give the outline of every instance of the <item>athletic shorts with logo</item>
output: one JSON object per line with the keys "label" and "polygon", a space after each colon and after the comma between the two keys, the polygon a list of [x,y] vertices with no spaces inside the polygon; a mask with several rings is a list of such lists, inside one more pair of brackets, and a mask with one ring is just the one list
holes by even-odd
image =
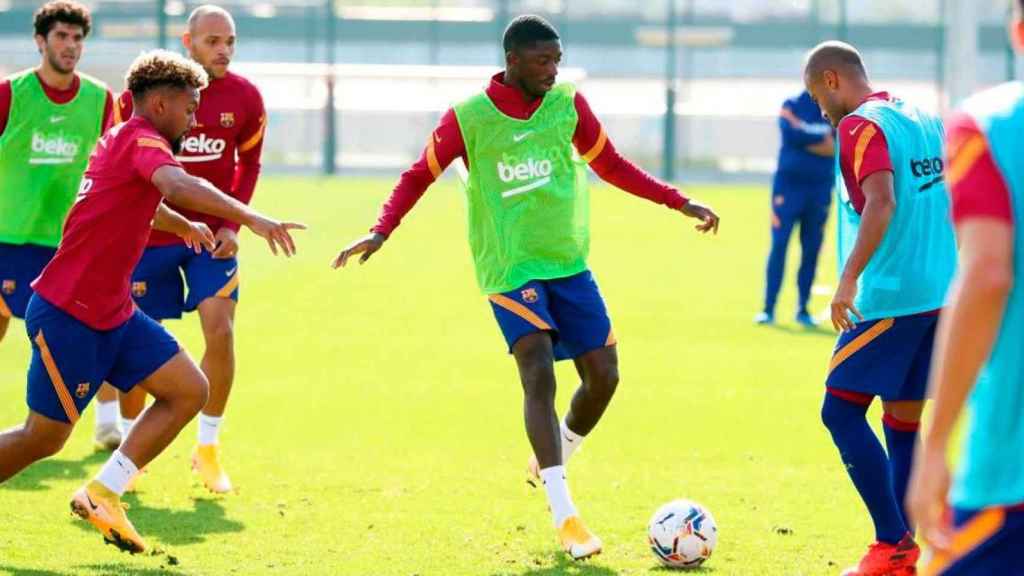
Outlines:
{"label": "athletic shorts with logo", "polygon": [[[193,311],[205,300],[212,297],[229,298],[237,302],[239,295],[238,262],[236,258],[214,259],[206,249],[200,254],[181,244],[165,246],[148,247],[134,270],[132,280],[132,295],[138,306],[148,315],[157,320],[181,318],[183,313]],[[187,297],[185,291],[186,283],[188,288]]]}
{"label": "athletic shorts with logo", "polygon": [[980,510],[953,509],[953,523],[955,530],[953,540],[952,552],[947,554],[939,553],[935,554],[922,573],[928,576],[1024,576],[1024,505],[1009,507],[997,507]]}
{"label": "athletic shorts with logo", "polygon": [[154,373],[179,352],[180,348],[173,336],[159,324],[137,309],[128,321],[114,329],[105,331],[95,330],[34,294],[28,305],[25,321],[27,333],[32,343],[32,354],[28,374],[27,404],[32,411],[61,422],[75,423],[103,382],[108,382],[120,390],[127,392]]}
{"label": "athletic shorts with logo", "polygon": [[938,314],[932,313],[859,322],[855,329],[841,334],[835,347],[826,384],[830,390],[839,390],[880,397],[884,401],[916,401],[925,399]]}
{"label": "athletic shorts with logo", "polygon": [[33,291],[30,285],[40,274],[56,252],[55,248],[29,244],[19,245],[0,243],[0,317],[10,317],[25,318],[26,309]]}
{"label": "athletic shorts with logo", "polygon": [[590,351],[616,344],[605,304],[590,270],[566,278],[530,281],[519,288],[504,293],[490,295],[489,299],[493,312],[510,350],[524,336],[539,332],[549,332],[555,344],[554,351],[556,360],[576,358]]}

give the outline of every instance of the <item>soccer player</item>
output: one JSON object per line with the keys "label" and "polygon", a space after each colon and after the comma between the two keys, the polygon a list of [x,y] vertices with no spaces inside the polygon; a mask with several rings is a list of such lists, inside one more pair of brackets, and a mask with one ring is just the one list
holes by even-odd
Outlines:
{"label": "soccer player", "polygon": [[778,120],[782,138],[777,169],[773,179],[771,211],[772,241],[766,272],[766,284],[763,310],[754,318],[757,324],[774,324],[776,299],[782,283],[789,240],[795,225],[799,224],[802,254],[798,275],[799,298],[796,317],[797,322],[806,327],[815,327],[815,322],[807,310],[831,199],[831,191],[834,180],[834,144],[831,125],[823,119],[821,111],[807,92],[802,93],[785,101]]}
{"label": "soccer player", "polygon": [[[684,197],[675,189],[650,177],[618,154],[583,97],[572,84],[555,82],[562,53],[559,37],[553,26],[539,16],[521,16],[512,21],[504,33],[505,71],[493,76],[487,89],[449,109],[431,136],[421,157],[401,178],[370,234],[345,247],[333,263],[340,268],[358,254],[362,263],[378,251],[427,188],[453,160],[461,157],[468,167],[469,240],[480,288],[489,298],[495,316],[518,367],[523,390],[526,430],[534,452],[533,471],[543,481],[560,543],[574,560],[600,553],[601,541],[584,526],[570,497],[564,466],[573,452],[597,424],[612,397],[619,379],[615,338],[604,303],[586,262],[589,246],[588,197],[585,170],[586,163],[605,180],[629,192],[699,220],[699,232],[718,231],[719,217],[710,209]],[[573,359],[582,382],[563,421],[558,421],[554,403],[555,391],[554,360]]]}
{"label": "soccer player", "polygon": [[[1024,289],[1019,278],[1024,267],[1024,170],[1024,85],[1018,82],[1001,85],[970,98],[948,124],[948,184],[951,190],[960,249],[960,273],[938,330],[935,365],[930,385],[934,400],[932,421],[917,455],[908,498],[909,513],[919,526],[919,533],[935,552],[924,574],[1006,576],[1024,574],[1024,422]],[[966,428],[958,472],[952,486],[946,458],[954,426],[966,401],[972,411]],[[1017,1],[1010,31],[1017,50],[1024,49],[1024,1]],[[947,517],[947,500],[953,512]]]}
{"label": "soccer player", "polygon": [[[34,36],[41,58],[39,66],[15,74],[0,81],[0,203],[0,341],[5,336],[11,316],[23,319],[31,292],[30,284],[56,252],[64,219],[72,203],[90,153],[101,134],[110,126],[113,116],[113,95],[103,83],[75,70],[91,27],[91,15],[88,8],[76,2],[52,1],[41,6],[34,14]],[[111,451],[120,444],[121,434],[118,428],[116,390],[104,384],[98,395],[96,410],[95,439],[97,447]]]}
{"label": "soccer player", "polygon": [[137,57],[125,79],[134,99],[134,117],[105,134],[90,159],[75,202],[68,216],[57,253],[34,283],[25,321],[33,352],[28,374],[27,399],[29,414],[24,424],[0,433],[0,483],[26,467],[61,450],[80,414],[104,380],[126,392],[139,385],[156,398],[95,478],[72,496],[72,510],[95,526],[107,541],[128,552],[142,552],[146,545],[125,515],[120,498],[133,475],[161,452],[206,402],[207,379],[166,330],[135,307],[130,294],[130,274],[140,258],[152,227],[180,235],[194,249],[213,248],[213,234],[204,223],[191,223],[162,204],[164,199],[178,205],[242,223],[267,240],[273,252],[295,253],[289,230],[302,225],[273,221],[220,192],[207,181],[187,174],[172,155],[192,123],[206,75],[200,66],[170,52],[154,51]]}
{"label": "soccer player", "polygon": [[[216,248],[211,252],[194,253],[175,235],[155,230],[132,279],[133,295],[140,308],[157,321],[181,317],[182,313],[197,310],[206,345],[200,365],[210,384],[209,400],[198,417],[198,441],[192,457],[192,466],[208,489],[216,493],[229,492],[233,487],[221,463],[219,444],[219,432],[235,373],[234,332],[235,307],[239,296],[238,224],[216,216],[199,214],[172,206],[188,219],[205,223],[215,232]],[[246,204],[250,202],[258,179],[266,116],[261,95],[252,82],[228,70],[235,49],[236,35],[234,22],[229,13],[219,7],[204,5],[191,12],[182,41],[191,58],[205,69],[210,79],[208,86],[202,90],[196,125],[186,136],[177,157],[190,174],[207,179],[218,188]],[[145,405],[145,391],[140,388],[122,398],[122,428],[129,429]],[[126,92],[119,100],[119,108],[126,118],[130,114],[132,97]]]}
{"label": "soccer player", "polygon": [[[912,574],[920,553],[902,505],[906,490],[924,401],[936,323],[957,264],[956,246],[943,175],[943,128],[939,118],[909,103],[873,88],[857,49],[842,42],[826,42],[814,48],[807,56],[804,73],[805,86],[838,132],[839,190],[838,240],[840,281],[831,304],[832,322],[840,334],[829,368],[821,416],[838,449],[840,456],[874,523],[876,540],[857,566],[845,574],[860,576]],[[881,397],[886,451],[868,424],[865,414],[875,395]]]}

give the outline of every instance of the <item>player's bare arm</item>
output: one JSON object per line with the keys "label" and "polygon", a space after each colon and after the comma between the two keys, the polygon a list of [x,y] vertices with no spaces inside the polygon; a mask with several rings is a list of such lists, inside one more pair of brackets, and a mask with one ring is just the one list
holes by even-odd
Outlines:
{"label": "player's bare arm", "polygon": [[241,202],[223,193],[204,179],[189,175],[181,166],[165,165],[153,172],[152,181],[167,201],[175,205],[227,219],[245,226],[267,241],[271,251],[276,255],[279,247],[288,256],[295,255],[296,248],[289,230],[301,230],[307,228],[303,224],[291,222],[281,222],[268,218]]}
{"label": "player's bare arm", "polygon": [[855,329],[855,322],[850,318],[850,313],[863,321],[863,317],[853,304],[857,294],[857,285],[858,279],[884,238],[895,209],[895,199],[893,173],[889,171],[880,171],[868,176],[861,184],[866,200],[861,217],[861,224],[855,245],[845,268],[841,274],[840,282],[831,304],[831,315],[833,326],[840,331]]}
{"label": "player's bare arm", "polygon": [[153,219],[152,227],[157,230],[173,233],[182,238],[187,246],[198,254],[204,247],[212,251],[214,247],[214,237],[208,226],[204,223],[190,221],[161,202]]}
{"label": "player's bare arm", "polygon": [[948,549],[952,539],[951,526],[943,520],[950,483],[950,473],[947,461],[949,442],[962,409],[983,365],[990,355],[1000,327],[1013,282],[1013,226],[996,218],[977,218],[966,221],[959,227],[961,276],[952,289],[951,304],[940,320],[936,338],[935,362],[929,387],[934,407],[932,422],[923,443],[919,444],[908,496],[908,510],[922,537],[936,549]]}

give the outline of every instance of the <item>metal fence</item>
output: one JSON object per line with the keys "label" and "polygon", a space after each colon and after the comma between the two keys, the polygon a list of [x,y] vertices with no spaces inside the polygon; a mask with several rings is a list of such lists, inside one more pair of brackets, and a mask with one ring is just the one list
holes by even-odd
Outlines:
{"label": "metal fence", "polygon": [[[414,0],[360,1],[297,0],[282,2],[220,2],[234,14],[239,29],[238,70],[252,77],[262,89],[271,115],[264,162],[269,169],[341,172],[396,170],[415,159],[429,130],[447,105],[483,86],[489,74],[501,67],[500,35],[507,21],[523,12],[544,14],[560,29],[568,66],[578,70],[577,80],[617,146],[635,160],[666,177],[764,174],[772,170],[778,138],[775,119],[781,100],[799,90],[802,53],[823,39],[846,39],[862,49],[875,83],[941,111],[975,87],[1018,76],[1020,64],[1014,57],[1005,35],[1007,0]],[[139,51],[156,46],[178,49],[187,13],[201,2],[172,0],[92,1],[95,25],[81,68],[120,88],[125,67]],[[0,51],[8,56],[0,64],[0,74],[35,64],[38,59],[31,37],[31,16],[39,2],[0,0]]]}

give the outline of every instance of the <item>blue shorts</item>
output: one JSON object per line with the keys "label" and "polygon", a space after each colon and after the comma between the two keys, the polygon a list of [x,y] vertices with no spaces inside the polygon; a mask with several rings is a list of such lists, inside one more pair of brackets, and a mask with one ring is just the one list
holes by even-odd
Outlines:
{"label": "blue shorts", "polygon": [[954,538],[957,552],[952,555],[936,554],[922,573],[931,576],[1024,576],[1024,554],[1020,553],[1024,545],[1024,508],[1018,506],[1013,508],[991,508],[983,510],[954,510],[953,520],[956,531]]}
{"label": "blue shorts", "polygon": [[841,334],[835,348],[826,384],[827,388],[880,397],[885,401],[917,401],[925,399],[938,314],[895,317],[858,323],[854,330]]}
{"label": "blue shorts", "polygon": [[18,245],[0,243],[0,316],[24,318],[27,306],[32,293],[31,284],[39,275],[56,253],[56,249],[32,244]]}
{"label": "blue shorts", "polygon": [[[212,297],[229,298],[237,302],[239,293],[238,262],[236,258],[214,259],[206,249],[200,255],[182,244],[147,248],[133,273],[132,284],[132,294],[139,307],[148,315],[157,320],[181,318],[183,312],[193,312],[201,302]],[[186,282],[188,287],[187,299],[185,293]]]}
{"label": "blue shorts", "polygon": [[104,381],[126,392],[155,372],[180,351],[179,345],[167,330],[139,310],[126,322],[113,330],[99,331],[91,328],[37,295],[33,295],[27,308],[26,329],[32,344],[32,356],[28,373],[27,403],[31,410],[52,419],[74,424]]}
{"label": "blue shorts", "polygon": [[614,345],[615,340],[603,298],[590,270],[572,276],[555,280],[531,281],[516,290],[489,296],[493,311],[507,343],[510,352],[515,343],[526,335],[543,331],[552,334],[556,361],[575,358],[593,350]]}

